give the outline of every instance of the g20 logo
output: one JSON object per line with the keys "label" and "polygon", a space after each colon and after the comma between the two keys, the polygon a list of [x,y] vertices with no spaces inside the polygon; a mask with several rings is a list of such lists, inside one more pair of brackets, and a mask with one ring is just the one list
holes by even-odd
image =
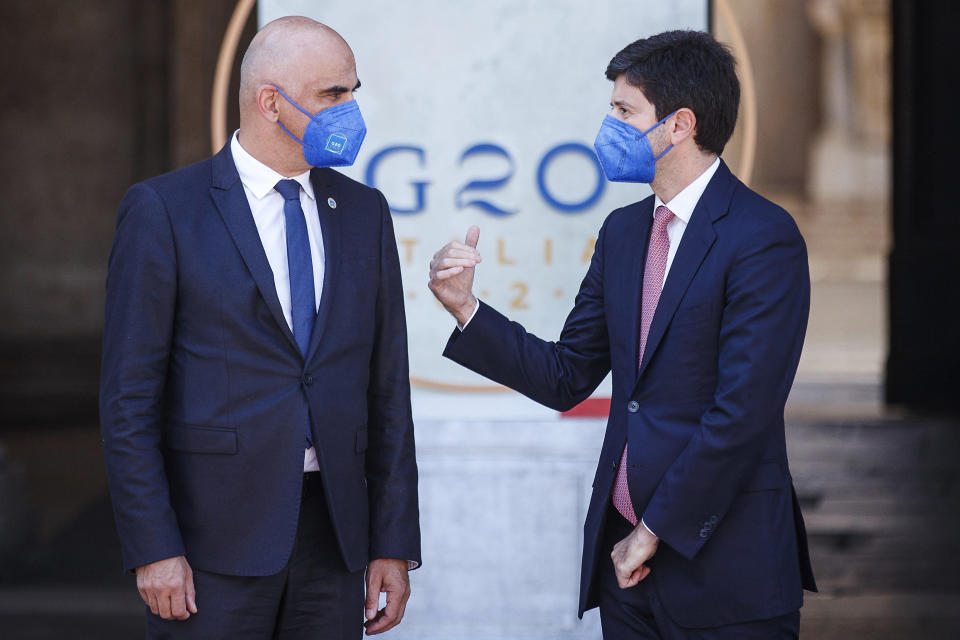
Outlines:
{"label": "g20 logo", "polygon": [[[568,142],[559,144],[546,151],[537,164],[535,179],[539,195],[549,207],[565,214],[575,214],[590,209],[601,197],[607,183],[593,149],[581,143]],[[515,163],[509,152],[500,145],[485,142],[471,145],[460,155],[459,163],[461,167],[472,158],[484,155],[501,158],[504,162],[504,171],[498,175],[480,177],[466,181],[456,192],[454,205],[458,209],[474,206],[494,216],[510,216],[518,211],[498,205],[486,198],[484,193],[498,189],[509,183],[515,176]],[[591,193],[585,198],[573,201],[561,199],[551,192],[546,179],[550,167],[556,160],[565,155],[583,158],[585,166],[593,169],[595,181]],[[426,167],[426,152],[422,147],[411,145],[395,145],[384,148],[373,155],[366,166],[365,183],[375,188],[377,184],[377,171],[381,162],[392,156],[406,154],[415,156],[420,168]],[[428,181],[411,181],[410,185],[414,192],[414,205],[409,207],[390,206],[393,214],[416,214],[426,210]]]}

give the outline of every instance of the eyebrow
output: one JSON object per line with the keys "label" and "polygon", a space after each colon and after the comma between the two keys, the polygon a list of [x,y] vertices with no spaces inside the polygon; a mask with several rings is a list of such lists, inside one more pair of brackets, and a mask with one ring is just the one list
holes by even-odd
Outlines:
{"label": "eyebrow", "polygon": [[318,95],[329,95],[338,96],[350,92],[356,91],[361,87],[361,82],[358,80],[352,90],[340,85],[336,85],[319,91]]}
{"label": "eyebrow", "polygon": [[631,104],[621,98],[610,103],[610,106],[625,107],[633,108]]}

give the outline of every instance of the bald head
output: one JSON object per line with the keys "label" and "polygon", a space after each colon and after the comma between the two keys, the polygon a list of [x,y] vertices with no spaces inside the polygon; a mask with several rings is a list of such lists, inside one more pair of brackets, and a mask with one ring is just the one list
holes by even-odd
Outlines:
{"label": "bald head", "polygon": [[356,67],[352,51],[344,39],[333,29],[312,19],[300,16],[286,16],[268,23],[253,38],[242,60],[240,78],[240,104],[241,112],[255,105],[257,89],[263,85],[278,85],[290,95],[301,93],[305,85],[313,81],[319,69],[337,70],[346,67]]}
{"label": "bald head", "polygon": [[338,104],[350,101],[359,85],[353,52],[341,36],[331,28],[305,17],[284,17],[269,23],[255,35],[242,60],[239,98],[240,114],[239,143],[256,158],[286,176],[296,175],[308,169],[300,142],[312,115]]}

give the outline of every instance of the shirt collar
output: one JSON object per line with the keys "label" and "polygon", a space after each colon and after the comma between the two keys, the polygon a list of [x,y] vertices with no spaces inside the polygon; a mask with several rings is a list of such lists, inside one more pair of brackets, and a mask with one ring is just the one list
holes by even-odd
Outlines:
{"label": "shirt collar", "polygon": [[[696,206],[703,194],[709,182],[719,166],[720,162],[719,156],[710,166],[693,181],[678,193],[666,206],[676,217],[681,219],[687,225]],[[655,196],[654,211],[660,206],[665,205],[659,196]]]}
{"label": "shirt collar", "polygon": [[[279,181],[287,178],[275,171],[252,156],[240,143],[238,137],[238,129],[231,138],[231,152],[242,183],[257,200],[262,199],[274,191],[274,187]],[[296,180],[310,199],[314,199],[313,185],[310,180],[310,170],[289,179]]]}

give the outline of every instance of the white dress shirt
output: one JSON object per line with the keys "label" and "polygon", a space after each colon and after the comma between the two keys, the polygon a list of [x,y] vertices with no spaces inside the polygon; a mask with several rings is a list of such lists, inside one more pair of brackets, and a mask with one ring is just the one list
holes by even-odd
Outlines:
{"label": "white dress shirt", "polygon": [[659,196],[655,196],[654,205],[654,212],[658,206],[664,205],[674,214],[674,218],[667,224],[667,231],[669,242],[669,248],[664,277],[665,283],[684,232],[689,222],[694,210],[707,186],[719,166],[720,162],[719,156],[705,171],[676,195],[670,202],[665,204]]}
{"label": "white dress shirt", "polygon": [[[283,210],[284,198],[274,187],[281,180],[287,179],[249,154],[239,142],[238,132],[234,132],[231,142],[231,152],[241,180],[265,253],[274,276],[275,287],[286,322],[292,331],[292,307],[286,244],[285,216]],[[318,211],[309,171],[291,178],[301,184],[300,201],[305,217],[312,262],[316,304],[319,309],[323,285],[325,257]],[[305,450],[304,471],[320,471],[315,449],[311,447]]]}

